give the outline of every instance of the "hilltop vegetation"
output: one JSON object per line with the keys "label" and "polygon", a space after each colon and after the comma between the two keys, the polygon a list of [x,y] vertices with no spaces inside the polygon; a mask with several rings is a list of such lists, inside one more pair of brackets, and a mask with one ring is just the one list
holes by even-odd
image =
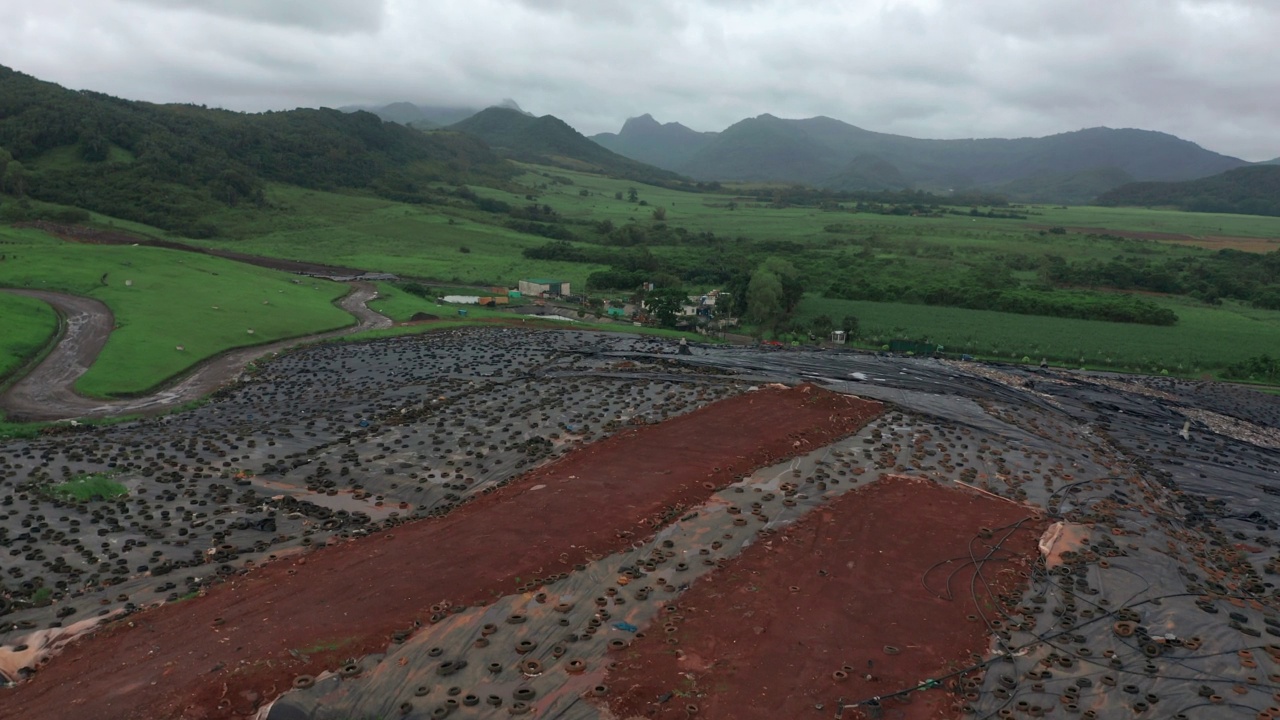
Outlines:
{"label": "hilltop vegetation", "polygon": [[[188,106],[163,106],[125,100],[87,91],[74,92],[0,66],[0,175],[5,193],[79,207],[194,237],[212,237],[220,230],[207,219],[222,206],[265,206],[264,184],[278,182],[316,189],[359,189],[406,201],[423,200],[422,189],[435,181],[501,181],[513,171],[480,141],[454,132],[424,133],[383,121],[367,112],[350,114],[328,109],[246,114]],[[21,202],[6,202],[0,209],[0,220],[25,219]]]}
{"label": "hilltop vegetation", "polygon": [[439,106],[422,106],[407,102],[398,102],[385,105],[365,106],[346,106],[339,109],[345,112],[369,112],[388,122],[393,122],[421,129],[435,129],[456,123],[478,112],[478,108]]}
{"label": "hilltop vegetation", "polygon": [[740,121],[719,133],[697,133],[678,124],[660,125],[649,116],[629,120],[620,133],[593,135],[594,141],[619,153],[702,180],[803,183],[836,190],[921,189],[935,191],[973,190],[996,191],[1018,201],[1085,202],[1110,189],[1133,180],[1188,180],[1246,165],[1244,161],[1214,153],[1168,134],[1133,129],[1094,128],[1040,138],[929,140],[868,131],[831,118],[785,119],[766,114]]}
{"label": "hilltop vegetation", "polygon": [[1238,168],[1215,176],[1184,182],[1158,182],[1132,183],[1114,189],[1098,198],[1098,204],[1106,206],[1172,207],[1191,212],[1234,213],[1269,216],[1280,216],[1280,164],[1262,164],[1257,166]]}

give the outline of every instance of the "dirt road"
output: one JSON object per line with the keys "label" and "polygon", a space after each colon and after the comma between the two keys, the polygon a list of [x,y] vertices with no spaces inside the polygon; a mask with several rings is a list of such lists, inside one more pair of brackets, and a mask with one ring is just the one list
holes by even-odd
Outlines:
{"label": "dirt road", "polygon": [[138,414],[156,414],[206,395],[235,377],[255,358],[305,342],[327,339],[370,329],[391,327],[390,319],[368,308],[367,302],[376,296],[376,286],[367,282],[351,282],[352,291],[339,302],[339,306],[357,318],[357,324],[339,330],[227,351],[201,363],[173,384],[146,396],[121,400],[104,400],[83,397],[74,392],[74,383],[92,364],[105,345],[114,324],[114,318],[106,305],[94,299],[47,291],[8,289],[3,291],[39,299],[51,305],[62,319],[63,330],[56,346],[38,366],[0,395],[0,409],[15,421],[46,421],[79,418],[100,418]]}

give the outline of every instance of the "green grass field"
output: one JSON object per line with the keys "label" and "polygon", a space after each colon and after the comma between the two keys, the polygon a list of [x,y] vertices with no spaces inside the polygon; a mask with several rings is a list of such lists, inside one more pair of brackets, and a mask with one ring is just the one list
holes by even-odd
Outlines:
{"label": "green grass field", "polygon": [[[471,187],[476,194],[518,207],[548,204],[565,222],[563,228],[595,242],[595,223],[606,220],[618,227],[631,223],[652,230],[660,207],[667,227],[716,234],[713,242],[682,240],[646,245],[646,251],[678,268],[748,269],[769,255],[788,259],[798,268],[810,293],[797,312],[800,322],[819,314],[860,316],[864,333],[875,339],[928,337],[958,352],[1008,359],[1049,357],[1058,362],[1122,369],[1167,369],[1172,373],[1199,374],[1263,352],[1277,354],[1278,315],[1228,302],[1218,308],[1172,297],[1154,300],[1175,309],[1181,321],[1169,328],[911,305],[830,300],[819,297],[836,280],[865,277],[911,286],[946,282],[1018,259],[1017,280],[1035,282],[1037,264],[1054,255],[1068,260],[1160,262],[1205,257],[1211,250],[1153,240],[1103,238],[1084,233],[1045,234],[1047,226],[1177,234],[1194,238],[1251,238],[1250,250],[1280,248],[1280,218],[1202,214],[1128,208],[1019,206],[1027,220],[954,215],[915,217],[776,206],[731,192],[689,193],[556,168],[529,165],[506,189]],[[118,310],[120,326],[99,363],[79,384],[83,393],[137,392],[222,348],[341,325],[348,319],[328,304],[343,288],[308,281],[300,287],[279,274],[192,255],[174,259],[157,250],[40,244],[29,231],[5,230],[0,241],[30,243],[41,267],[25,273],[12,263],[0,268],[0,284],[55,287],[99,297]],[[513,285],[521,278],[538,276],[568,279],[581,292],[589,275],[605,265],[526,259],[521,252],[551,241],[503,227],[504,216],[488,214],[468,205],[406,205],[367,195],[322,192],[278,185],[268,188],[269,209],[227,208],[208,218],[226,237],[192,243],[257,254],[340,265],[459,285]],[[451,323],[484,320],[483,310],[472,308],[467,319],[386,285],[376,307],[400,322],[421,311]],[[152,228],[96,216],[97,223],[165,237]],[[142,261],[158,282],[144,282],[140,267],[123,264]],[[187,308],[183,313],[157,312],[153,303]],[[626,199],[633,187],[645,205]],[[131,275],[138,281],[132,288],[120,284]],[[599,251],[601,244],[574,243]],[[689,285],[690,292],[714,287]]]}
{"label": "green grass field", "polygon": [[547,240],[473,220],[483,213],[449,212],[430,206],[412,206],[371,197],[320,192],[275,185],[268,194],[277,211],[250,215],[230,210],[216,221],[241,240],[199,241],[207,247],[225,247],[249,253],[329,264],[468,285],[514,285],[522,277],[560,277],[582,287],[588,274],[603,267],[563,262],[525,260],[520,254],[523,249],[543,244]]}
{"label": "green grass field", "polygon": [[1027,356],[1037,363],[1044,357],[1055,363],[1113,370],[1198,375],[1262,353],[1280,356],[1280,311],[1258,310],[1227,302],[1218,308],[1166,299],[1159,301],[1175,309],[1181,319],[1176,326],[1168,327],[1022,315],[976,310],[917,305],[839,300],[808,296],[801,302],[797,313],[803,321],[825,313],[838,323],[847,314],[860,318],[861,345],[877,347],[894,339],[920,340],[944,345],[945,351],[1016,362]]}
{"label": "green grass field", "polygon": [[[35,230],[0,228],[0,247],[8,259],[0,265],[0,285],[61,291],[95,298],[105,302],[115,315],[116,327],[96,364],[78,381],[77,390],[91,396],[106,396],[141,392],[226,349],[310,334],[352,324],[352,317],[331,303],[348,292],[346,285],[311,279],[295,283],[296,276],[203,255],[146,247],[84,245],[64,242]],[[32,336],[26,318],[0,313],[0,337]]]}
{"label": "green grass field", "polygon": [[47,304],[35,299],[0,292],[0,387],[4,384],[5,379],[47,344],[57,330],[57,319],[55,313]]}

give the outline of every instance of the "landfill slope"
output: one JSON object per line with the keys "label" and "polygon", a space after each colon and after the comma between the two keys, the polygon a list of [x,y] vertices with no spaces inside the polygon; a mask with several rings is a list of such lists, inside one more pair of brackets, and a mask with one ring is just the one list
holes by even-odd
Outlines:
{"label": "landfill slope", "polygon": [[[118,623],[97,636],[74,645],[6,699],[11,711],[43,718],[82,717],[87,712],[98,718],[164,717],[182,714],[189,708],[212,708],[210,718],[245,712],[238,697],[249,705],[289,684],[296,675],[330,669],[338,658],[383,648],[393,632],[432,620],[431,606],[464,607],[485,601],[518,584],[517,578],[560,573],[594,553],[608,553],[655,529],[735,476],[813,445],[824,445],[856,430],[878,411],[880,406],[809,387],[769,389],[730,398],[665,423],[631,429],[579,450],[449,514],[396,527],[395,531],[336,545],[313,554],[274,562],[209,589],[206,596],[164,606],[144,615],[144,624]],[[166,678],[163,684],[148,684],[156,675]],[[99,669],[91,675],[80,671],[88,665]]]}
{"label": "landfill slope", "polygon": [[[1279,399],[1230,385],[840,352],[691,346],[621,335],[489,328],[298,350],[264,363],[201,407],[162,418],[0,442],[0,539],[10,551],[0,581],[0,671],[17,686],[0,689],[0,717],[255,717],[262,720],[529,716],[587,720],[619,711],[646,716],[739,717],[801,697],[793,716],[896,717],[931,709],[943,716],[1101,718],[1280,717],[1280,604],[1274,582],[1280,526]],[[773,555],[803,537],[837,568],[878,567],[861,553],[885,536],[857,536],[859,526],[909,527],[936,491],[983,501],[936,548],[912,531],[883,549],[920,555],[885,572],[902,593],[935,590],[937,618],[963,617],[964,654],[915,652],[952,625],[925,624],[906,639],[868,635],[851,616],[833,618],[819,583],[853,582],[805,555]],[[770,415],[745,411],[715,422],[710,409],[774,395],[800,399],[791,409],[828,432],[794,434]],[[821,668],[794,664],[769,628],[806,632],[792,616],[830,626]],[[985,555],[1009,511],[1042,518],[1051,528],[1037,548]],[[71,501],[53,489],[89,472],[108,475],[126,494]],[[663,441],[571,479],[553,474],[652,432]],[[831,433],[844,394],[884,404],[885,413]],[[115,643],[164,658],[119,671],[94,649]],[[498,523],[504,498],[533,502],[526,526]],[[897,487],[926,489],[865,516],[859,505]],[[483,526],[472,544],[426,532],[470,522]],[[876,597],[874,580],[840,591],[852,608]],[[691,468],[703,477],[677,482],[656,467]],[[718,603],[729,603],[742,621],[719,626]],[[390,611],[384,616],[344,605],[354,600]],[[772,452],[756,453],[766,435],[779,443]]]}

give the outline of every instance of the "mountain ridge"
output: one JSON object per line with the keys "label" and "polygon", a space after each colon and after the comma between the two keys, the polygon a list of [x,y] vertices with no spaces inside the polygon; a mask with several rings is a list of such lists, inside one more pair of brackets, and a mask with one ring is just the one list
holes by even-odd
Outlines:
{"label": "mountain ridge", "polygon": [[1095,127],[1041,137],[948,139],[924,139],[867,130],[830,117],[786,119],[766,113],[734,123],[720,132],[697,133],[696,143],[687,141],[693,131],[678,123],[659,123],[647,114],[628,120],[620,132],[594,135],[592,140],[627,157],[644,158],[653,164],[701,180],[804,183],[835,190],[921,189],[936,192],[1000,189],[1014,199],[1082,202],[1127,181],[1179,181],[1203,177],[1251,164],[1243,160],[1209,151],[1194,143],[1163,132],[1129,128]]}
{"label": "mountain ridge", "polygon": [[651,184],[684,185],[684,178],[677,174],[613,152],[589,139],[554,115],[535,117],[514,109],[494,106],[452,125],[448,129],[478,138],[499,153],[516,160],[560,166],[572,169],[599,172]]}
{"label": "mountain ridge", "polygon": [[384,121],[425,129],[431,129],[451,125],[473,115],[483,109],[466,106],[422,105],[406,101],[400,101],[382,105],[348,105],[337,108],[342,112],[351,113],[360,111],[372,113]]}

